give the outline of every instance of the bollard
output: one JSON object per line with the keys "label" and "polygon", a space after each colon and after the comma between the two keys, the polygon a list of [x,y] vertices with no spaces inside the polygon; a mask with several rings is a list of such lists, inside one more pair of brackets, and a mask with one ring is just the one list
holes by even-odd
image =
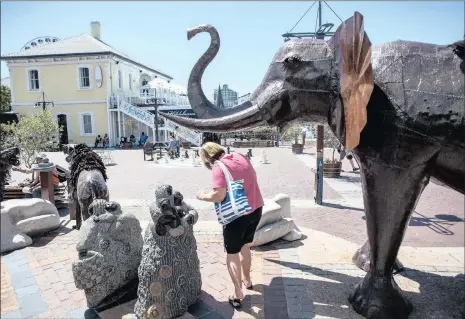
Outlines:
{"label": "bollard", "polygon": [[265,150],[262,150],[261,155],[261,160],[260,160],[263,164],[267,164],[268,163],[266,154]]}

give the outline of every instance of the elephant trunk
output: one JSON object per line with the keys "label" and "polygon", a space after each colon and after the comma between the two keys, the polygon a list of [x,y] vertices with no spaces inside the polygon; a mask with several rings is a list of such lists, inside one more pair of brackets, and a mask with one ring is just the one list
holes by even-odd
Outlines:
{"label": "elephant trunk", "polygon": [[236,112],[238,113],[217,118],[203,119],[196,119],[183,117],[162,113],[162,116],[180,125],[197,131],[218,132],[225,132],[236,131],[241,129],[248,128],[263,124],[263,115],[258,106],[254,105],[247,101],[248,107],[244,110]]}
{"label": "elephant trunk", "polygon": [[[248,102],[246,102],[234,107],[225,109],[220,109],[210,102],[206,97],[201,86],[202,77],[206,68],[216,56],[219,50],[220,44],[220,38],[218,32],[213,26],[204,24],[187,30],[187,38],[189,40],[199,33],[206,32],[210,33],[211,40],[209,48],[206,51],[199,59],[192,70],[188,82],[188,97],[192,110],[196,113],[199,118],[206,119],[218,118],[221,117],[228,116],[246,109],[252,105]],[[176,118],[174,121],[182,125]]]}

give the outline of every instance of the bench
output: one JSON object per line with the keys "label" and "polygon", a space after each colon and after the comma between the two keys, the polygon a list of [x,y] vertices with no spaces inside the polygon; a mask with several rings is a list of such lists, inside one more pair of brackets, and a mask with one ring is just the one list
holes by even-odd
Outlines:
{"label": "bench", "polygon": [[265,147],[272,147],[274,146],[274,142],[272,141],[259,140],[256,140],[252,141],[234,141],[232,144],[233,147],[242,148],[246,148]]}
{"label": "bench", "polygon": [[[26,194],[22,192],[23,187],[15,186],[6,186],[4,192],[4,200],[17,199],[21,199],[26,198],[25,196]],[[67,193],[66,189],[64,185],[59,185],[57,189],[56,189],[54,193],[55,201],[58,201],[59,203],[63,203]]]}
{"label": "bench", "polygon": [[154,144],[150,142],[146,142],[144,145],[142,150],[143,150],[144,161],[146,161],[146,156],[149,155],[151,156],[151,160],[153,161],[153,156],[155,151],[154,150]]}

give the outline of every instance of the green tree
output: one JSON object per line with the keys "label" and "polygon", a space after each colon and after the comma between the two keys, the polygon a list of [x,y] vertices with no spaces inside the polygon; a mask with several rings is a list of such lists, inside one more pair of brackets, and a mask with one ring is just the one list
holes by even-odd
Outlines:
{"label": "green tree", "polygon": [[4,85],[1,85],[0,98],[0,112],[6,112],[11,110],[11,92],[10,88]]}
{"label": "green tree", "polygon": [[328,124],[324,124],[324,147],[327,148],[332,148],[332,159],[326,159],[325,162],[330,163],[335,163],[339,162],[339,160],[335,158],[335,152],[338,147],[340,144],[340,142],[334,134]]}
{"label": "green tree", "polygon": [[281,137],[282,141],[287,141],[294,140],[294,144],[299,144],[298,142],[298,138],[302,135],[303,127],[301,124],[296,122],[297,123],[293,123],[286,128],[285,129]]}
{"label": "green tree", "polygon": [[20,116],[18,123],[1,124],[1,131],[7,133],[6,143],[12,146],[14,145],[19,147],[21,160],[29,169],[35,161],[35,157],[41,152],[47,151],[53,148],[58,137],[59,127],[56,120],[52,116],[51,112],[47,109],[46,111],[41,110],[34,114],[25,114]]}

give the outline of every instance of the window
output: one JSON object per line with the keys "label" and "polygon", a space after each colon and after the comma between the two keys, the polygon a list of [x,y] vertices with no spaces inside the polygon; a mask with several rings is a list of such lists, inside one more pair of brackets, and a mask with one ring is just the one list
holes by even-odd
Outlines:
{"label": "window", "polygon": [[129,82],[129,90],[133,91],[132,90],[132,74],[129,74],[128,78]]}
{"label": "window", "polygon": [[80,126],[81,136],[93,136],[94,134],[94,118],[93,113],[89,112],[84,112],[86,113],[80,113]]}
{"label": "window", "polygon": [[118,70],[118,85],[119,89],[122,89],[123,87],[122,78],[122,74],[121,70]]}
{"label": "window", "polygon": [[29,90],[34,91],[36,91],[40,89],[39,80],[39,71],[34,69],[35,70],[29,70],[28,72],[29,86]]}
{"label": "window", "polygon": [[90,71],[88,67],[80,67],[79,70],[79,80],[80,88],[90,88]]}

